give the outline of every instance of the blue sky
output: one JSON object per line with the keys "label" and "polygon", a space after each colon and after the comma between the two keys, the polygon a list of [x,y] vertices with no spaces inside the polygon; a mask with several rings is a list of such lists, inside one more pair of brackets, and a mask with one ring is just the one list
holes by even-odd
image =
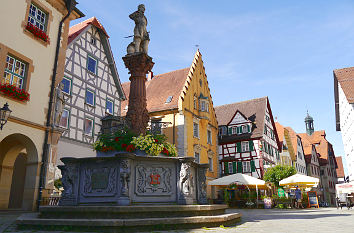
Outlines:
{"label": "blue sky", "polygon": [[123,38],[133,34],[134,22],[127,16],[136,10],[138,4],[145,3],[150,35],[149,55],[153,57],[155,64],[153,71],[155,75],[190,66],[198,44],[202,55],[213,99],[214,106],[265,96],[269,97],[274,117],[285,126],[290,126],[298,133],[305,132],[304,120],[307,109],[314,120],[315,130],[325,130],[329,141],[333,144],[336,156],[345,155],[340,132],[335,132],[335,122],[333,76],[333,69],[354,66],[354,1],[307,1],[303,0],[293,1],[252,0],[248,1],[235,0],[221,1],[182,0],[178,1],[164,0],[137,1],[107,0],[79,0],[78,8],[86,14],[86,18],[96,16],[106,29],[110,37],[111,46],[122,82],[128,81],[128,72],[120,58],[126,54],[126,46],[133,40]]}

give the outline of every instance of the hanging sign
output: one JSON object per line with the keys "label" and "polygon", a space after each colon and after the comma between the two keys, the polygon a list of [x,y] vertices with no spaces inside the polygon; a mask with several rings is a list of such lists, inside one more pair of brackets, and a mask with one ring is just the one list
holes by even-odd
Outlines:
{"label": "hanging sign", "polygon": [[318,194],[314,191],[309,191],[308,193],[307,191],[308,199],[308,203],[309,207],[315,206],[313,207],[319,208],[318,200],[317,195]]}
{"label": "hanging sign", "polygon": [[283,188],[278,188],[278,196],[281,197],[285,197],[285,193]]}

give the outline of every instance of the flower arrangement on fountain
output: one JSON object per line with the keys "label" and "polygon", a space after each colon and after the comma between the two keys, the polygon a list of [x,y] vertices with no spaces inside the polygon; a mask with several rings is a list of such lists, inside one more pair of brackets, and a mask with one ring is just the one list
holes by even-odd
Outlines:
{"label": "flower arrangement on fountain", "polygon": [[148,132],[146,135],[142,135],[136,136],[131,132],[127,130],[119,131],[112,134],[102,134],[99,136],[97,141],[93,144],[94,150],[103,152],[116,151],[120,151],[133,152],[137,150],[143,151],[147,154],[153,156],[158,156],[160,153],[167,156],[177,156],[177,152],[176,147],[172,144],[166,141],[167,139],[165,135],[154,135]]}

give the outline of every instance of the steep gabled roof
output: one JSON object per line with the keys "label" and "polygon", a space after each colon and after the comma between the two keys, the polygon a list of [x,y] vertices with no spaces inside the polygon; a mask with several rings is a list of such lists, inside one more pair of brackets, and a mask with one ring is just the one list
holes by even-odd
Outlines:
{"label": "steep gabled roof", "polygon": [[326,134],[324,130],[319,130],[321,131],[313,131],[315,132],[311,135],[309,135],[305,133],[300,133],[299,136],[301,137],[303,144],[305,144],[307,146],[313,144],[316,146],[317,153],[321,154],[320,155],[320,158],[327,160],[328,158],[328,151],[329,143],[326,139]]}
{"label": "steep gabled roof", "polygon": [[83,31],[90,25],[92,25],[99,29],[109,38],[108,34],[107,33],[102,24],[98,21],[96,17],[92,17],[88,19],[70,27],[68,37],[68,44],[69,44]]}
{"label": "steep gabled roof", "polygon": [[[190,70],[190,68],[187,68],[178,70],[154,76],[152,79],[146,82],[146,90],[147,108],[148,112],[154,112],[174,109],[178,109],[178,100],[185,85],[186,80]],[[130,82],[126,82],[121,85],[125,93],[129,98],[130,90]],[[121,102],[122,115],[126,115],[126,111],[124,110],[128,104],[128,100]],[[171,102],[165,103],[169,96],[173,96]]]}
{"label": "steep gabled roof", "polygon": [[343,164],[342,159],[342,157],[338,156],[340,157],[335,157],[338,167],[336,170],[337,176],[339,178],[343,178],[345,177]]}
{"label": "steep gabled roof", "polygon": [[334,75],[337,80],[340,84],[347,99],[349,103],[354,103],[354,67],[350,67],[348,68],[338,69],[334,70]]}
{"label": "steep gabled roof", "polygon": [[276,129],[279,139],[279,140],[283,145],[284,135],[284,128],[280,123],[276,122],[275,123]]}

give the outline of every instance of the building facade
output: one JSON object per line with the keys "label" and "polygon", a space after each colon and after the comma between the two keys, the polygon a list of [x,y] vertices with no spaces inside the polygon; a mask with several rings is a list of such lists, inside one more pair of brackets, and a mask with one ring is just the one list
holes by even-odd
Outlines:
{"label": "building facade", "polygon": [[[150,116],[150,130],[154,133],[162,133],[166,135],[169,142],[176,145],[178,152],[178,156],[190,157],[194,157],[197,163],[209,163],[209,169],[206,174],[208,182],[218,177],[217,138],[217,130],[218,132],[216,117],[201,54],[199,50],[195,54],[194,59],[191,66],[187,68],[153,76],[150,72],[146,86],[147,109]],[[127,97],[129,96],[130,86],[130,82],[121,84]],[[126,115],[128,108],[128,100],[122,103],[122,115]],[[215,198],[216,192],[208,185],[207,193],[209,197]]]}
{"label": "building facade", "polygon": [[293,165],[298,173],[300,174],[307,175],[306,163],[305,158],[303,146],[303,143],[300,136],[290,127],[286,127],[287,131],[288,129],[290,139],[292,142],[292,146],[293,146],[296,157],[296,160],[293,160]]}
{"label": "building facade", "polygon": [[243,173],[258,178],[263,179],[264,174],[266,169],[280,163],[281,159],[279,153],[280,141],[279,141],[268,98],[267,96],[262,98],[256,99],[230,104],[215,107],[217,117],[219,126],[219,152],[220,170],[221,176],[237,173]]}
{"label": "building facade", "polygon": [[[43,150],[44,144],[50,144],[50,156],[55,155],[57,142],[60,133],[53,128],[50,129],[49,138],[52,139],[45,143],[46,120],[54,65],[55,61],[58,31],[60,22],[68,12],[63,0],[46,1],[42,0],[6,0],[1,2],[0,15],[3,33],[0,34],[0,68],[1,78],[0,105],[4,105],[7,101],[12,112],[7,123],[3,128],[0,135],[0,209],[12,208],[30,210],[35,209],[37,204],[41,165],[43,160]],[[60,82],[63,71],[68,32],[70,20],[84,16],[76,8],[63,24],[62,34],[57,64],[58,64],[56,84]],[[24,95],[29,94],[29,100],[17,98],[8,94],[4,91],[4,85],[16,86],[18,92]],[[53,179],[47,179],[43,196],[53,185]],[[48,174],[52,171],[48,166]]]}
{"label": "building facade", "polygon": [[280,123],[277,122],[275,123],[277,132],[281,146],[280,151],[280,160],[281,160],[280,164],[283,165],[289,166],[293,166],[293,161],[296,162],[297,155],[295,153],[289,133],[289,130],[283,127]]}
{"label": "building facade", "polygon": [[64,131],[58,143],[58,157],[55,162],[61,164],[60,158],[65,157],[93,157],[97,155],[93,149],[92,145],[96,140],[101,127],[101,119],[107,115],[114,116],[120,116],[120,103],[125,97],[119,78],[109,41],[109,37],[106,31],[100,22],[94,17],[93,17],[71,27],[69,31],[69,35],[64,74],[62,81],[64,87],[63,90],[66,101],[60,122],[60,126]]}
{"label": "building facade", "polygon": [[336,130],[341,131],[344,147],[345,154],[345,158],[347,165],[349,180],[354,181],[354,122],[354,67],[347,68],[334,70],[334,87],[335,103],[336,125]]}
{"label": "building facade", "polygon": [[303,133],[299,134],[305,146],[310,146],[314,145],[318,156],[318,160],[320,167],[320,181],[321,185],[320,188],[323,193],[323,197],[321,201],[323,201],[333,206],[336,202],[335,203],[336,194],[335,185],[337,182],[337,175],[336,171],[337,165],[333,148],[332,144],[326,140],[326,134],[324,130],[318,131],[314,130],[313,122],[313,118],[308,115],[305,119],[306,131],[308,133]]}
{"label": "building facade", "polygon": [[337,165],[336,174],[337,172],[337,184],[339,184],[347,182],[346,177],[344,171],[343,163],[342,158],[341,156],[336,156],[338,157],[335,157]]}

